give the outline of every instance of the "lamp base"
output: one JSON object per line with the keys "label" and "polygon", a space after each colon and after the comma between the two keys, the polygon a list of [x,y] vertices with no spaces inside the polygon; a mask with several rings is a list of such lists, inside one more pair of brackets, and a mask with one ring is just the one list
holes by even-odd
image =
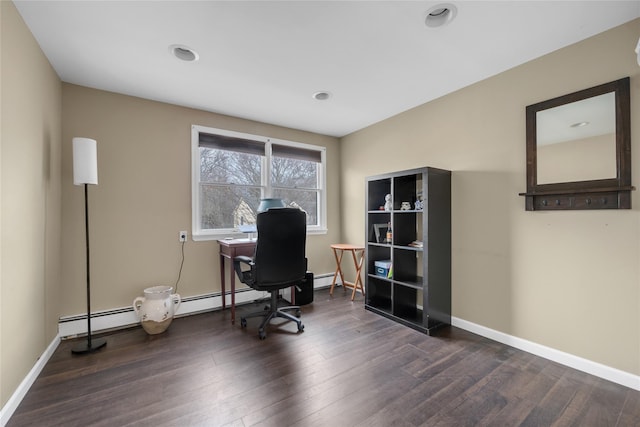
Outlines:
{"label": "lamp base", "polygon": [[106,340],[102,338],[97,339],[91,339],[91,346],[89,346],[89,341],[82,342],[75,346],[71,350],[73,354],[84,354],[91,353],[97,351],[106,345]]}

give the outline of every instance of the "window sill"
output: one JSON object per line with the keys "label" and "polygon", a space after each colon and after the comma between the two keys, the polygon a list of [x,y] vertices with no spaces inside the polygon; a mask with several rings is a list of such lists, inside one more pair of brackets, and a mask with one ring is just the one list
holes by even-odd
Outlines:
{"label": "window sill", "polygon": [[[247,233],[206,233],[192,233],[192,241],[214,241],[223,239],[227,238],[238,239],[246,238],[248,237]],[[316,228],[307,230],[307,235],[322,235],[328,233],[328,228]],[[255,239],[255,232],[253,236]]]}

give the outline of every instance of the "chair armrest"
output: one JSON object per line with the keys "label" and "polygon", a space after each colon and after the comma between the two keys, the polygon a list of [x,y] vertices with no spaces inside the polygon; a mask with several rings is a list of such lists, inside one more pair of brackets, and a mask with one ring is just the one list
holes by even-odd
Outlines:
{"label": "chair armrest", "polygon": [[[253,284],[254,280],[253,272],[255,264],[253,258],[247,256],[241,255],[233,258],[233,263],[234,269],[240,281],[250,286]],[[243,263],[251,268],[247,270],[243,270],[242,267]]]}
{"label": "chair armrest", "polygon": [[239,263],[244,263],[251,266],[252,265],[254,260],[251,257],[243,255],[235,256],[233,260],[234,264]]}

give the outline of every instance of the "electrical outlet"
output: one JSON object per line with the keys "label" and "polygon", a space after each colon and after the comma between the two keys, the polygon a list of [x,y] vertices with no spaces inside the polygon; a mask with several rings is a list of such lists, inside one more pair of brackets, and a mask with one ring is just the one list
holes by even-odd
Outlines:
{"label": "electrical outlet", "polygon": [[179,242],[186,242],[187,236],[187,231],[180,231],[179,234]]}

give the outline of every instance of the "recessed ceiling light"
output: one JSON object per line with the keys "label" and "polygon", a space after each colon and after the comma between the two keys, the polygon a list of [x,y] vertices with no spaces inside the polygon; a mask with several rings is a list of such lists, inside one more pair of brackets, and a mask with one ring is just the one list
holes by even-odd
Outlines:
{"label": "recessed ceiling light", "polygon": [[322,101],[329,99],[331,95],[329,92],[325,91],[320,91],[313,94],[312,97],[317,100]]}
{"label": "recessed ceiling light", "polygon": [[169,46],[169,50],[171,54],[172,54],[177,58],[183,61],[197,61],[199,58],[199,54],[192,49],[186,46],[182,45],[176,45],[178,44]]}
{"label": "recessed ceiling light", "polygon": [[425,19],[425,24],[427,27],[434,28],[443,26],[448,24],[454,19],[457,14],[457,9],[455,5],[448,3],[444,3],[433,6],[427,12]]}

